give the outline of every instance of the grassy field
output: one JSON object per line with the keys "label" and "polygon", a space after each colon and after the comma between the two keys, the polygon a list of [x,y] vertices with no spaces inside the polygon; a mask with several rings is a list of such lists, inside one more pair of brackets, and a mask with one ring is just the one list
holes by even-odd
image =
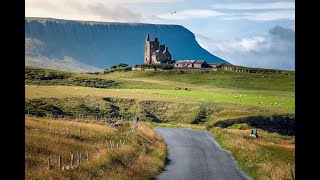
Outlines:
{"label": "grassy field", "polygon": [[241,168],[245,172],[254,179],[295,179],[295,147],[294,138],[289,136],[282,136],[275,133],[269,133],[265,131],[261,130],[258,131],[262,138],[255,138],[250,136],[251,127],[247,130],[231,129],[226,129],[214,128],[209,131],[212,132],[222,148],[226,149],[232,152],[233,157],[237,160],[237,162]]}
{"label": "grassy field", "polygon": [[[139,123],[137,130],[133,132],[131,136],[126,135],[132,125],[128,122],[124,123],[120,128],[113,128],[103,124],[87,123],[63,120],[26,117],[25,136],[25,167],[26,179],[55,179],[148,179],[153,178],[163,169],[166,155],[166,147],[161,138],[149,126],[142,122]],[[77,159],[76,152],[82,153],[81,166],[71,170],[61,170],[58,166],[58,156],[62,156],[62,167],[70,166],[70,155],[72,151],[74,153],[75,160],[74,165],[77,165]],[[110,140],[115,143],[125,142],[121,148],[108,148],[105,142]],[[51,170],[48,169],[47,160],[49,155],[51,159]],[[87,151],[89,154],[89,162],[87,159]]]}
{"label": "grassy field", "polygon": [[[241,168],[249,175],[256,179],[293,179],[295,162],[294,155],[295,149],[294,145],[295,117],[295,81],[294,72],[258,73],[253,74],[247,73],[238,73],[225,71],[213,72],[174,72],[140,71],[115,72],[102,75],[59,72],[31,67],[25,67],[29,70],[26,74],[26,113],[46,117],[54,110],[60,115],[73,118],[78,114],[91,115],[105,117],[123,117],[136,115],[153,126],[178,127],[185,127],[210,130],[224,149],[230,150]],[[252,129],[257,129],[262,138],[258,139],[251,138],[248,133]],[[52,75],[65,78],[51,80],[43,77]],[[102,86],[99,82],[107,82],[108,86]],[[29,78],[30,72],[37,78]]]}

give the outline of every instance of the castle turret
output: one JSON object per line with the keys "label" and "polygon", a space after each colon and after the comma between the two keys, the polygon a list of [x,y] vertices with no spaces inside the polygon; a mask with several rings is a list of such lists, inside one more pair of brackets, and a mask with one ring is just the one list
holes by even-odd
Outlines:
{"label": "castle turret", "polygon": [[171,61],[172,59],[170,52],[169,53],[168,47],[165,47],[165,51],[164,49],[163,53],[166,60]]}
{"label": "castle turret", "polygon": [[144,63],[147,64],[151,64],[151,57],[150,44],[150,40],[149,33],[147,33],[146,40],[145,50],[144,59]]}

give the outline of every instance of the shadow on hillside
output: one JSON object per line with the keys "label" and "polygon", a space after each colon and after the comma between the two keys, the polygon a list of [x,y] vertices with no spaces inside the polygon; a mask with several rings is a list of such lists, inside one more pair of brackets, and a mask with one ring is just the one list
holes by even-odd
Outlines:
{"label": "shadow on hillside", "polygon": [[196,117],[191,123],[192,124],[201,124],[205,122],[207,117],[205,109],[202,109]]}
{"label": "shadow on hillside", "polygon": [[153,122],[159,123],[162,121],[155,116],[155,115],[148,111],[146,111],[146,114],[145,114],[148,119],[149,117],[152,121]]}
{"label": "shadow on hillside", "polygon": [[269,132],[274,132],[278,133],[282,135],[295,135],[295,117],[289,116],[273,115],[275,116],[253,116],[241,118],[233,119],[226,120],[217,122],[212,126],[226,128],[235,124],[247,124],[252,127],[255,128],[259,128]]}

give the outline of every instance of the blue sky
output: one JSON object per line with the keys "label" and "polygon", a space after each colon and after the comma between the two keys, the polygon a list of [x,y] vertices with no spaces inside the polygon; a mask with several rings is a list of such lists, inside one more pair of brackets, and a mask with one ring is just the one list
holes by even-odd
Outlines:
{"label": "blue sky", "polygon": [[139,22],[146,23],[177,24],[182,25],[194,33],[199,44],[213,54],[236,65],[293,70],[295,69],[295,2],[288,0],[285,1],[263,0],[163,0],[72,0],[26,0],[26,17],[47,17],[67,19],[82,20],[117,22]]}

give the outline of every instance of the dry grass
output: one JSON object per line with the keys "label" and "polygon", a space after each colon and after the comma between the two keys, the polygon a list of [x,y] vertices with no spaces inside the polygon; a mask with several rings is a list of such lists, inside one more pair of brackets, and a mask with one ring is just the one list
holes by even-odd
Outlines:
{"label": "dry grass", "polygon": [[[137,130],[130,136],[125,135],[130,128],[130,124],[125,124],[120,128],[113,128],[109,126],[103,125],[62,120],[45,119],[26,117],[25,136],[25,174],[26,179],[116,179],[149,179],[154,177],[163,169],[166,155],[166,146],[162,140],[150,127],[141,122],[138,126]],[[77,159],[76,152],[82,153],[82,160],[80,168],[70,171],[58,169],[58,156],[62,156],[63,166],[70,164],[70,152],[75,153],[75,165],[77,165]],[[120,140],[127,142],[121,149],[111,148],[107,148],[105,141],[110,139],[116,142]],[[47,167],[47,157],[50,156],[52,166],[50,170]],[[86,151],[91,155],[89,161],[86,160]],[[79,130],[81,127],[81,135]],[[100,151],[98,152],[95,147]]]}
{"label": "dry grass", "polygon": [[[264,180],[265,179],[295,179],[295,145],[289,140],[283,140],[279,138],[281,137],[286,138],[277,134],[272,134],[259,129],[259,133],[262,138],[254,138],[249,135],[251,130],[243,130],[227,129],[215,128],[210,131],[215,135],[215,136],[221,147],[230,151],[242,170],[243,170],[250,176],[254,179]],[[273,138],[278,137],[278,140]]]}

